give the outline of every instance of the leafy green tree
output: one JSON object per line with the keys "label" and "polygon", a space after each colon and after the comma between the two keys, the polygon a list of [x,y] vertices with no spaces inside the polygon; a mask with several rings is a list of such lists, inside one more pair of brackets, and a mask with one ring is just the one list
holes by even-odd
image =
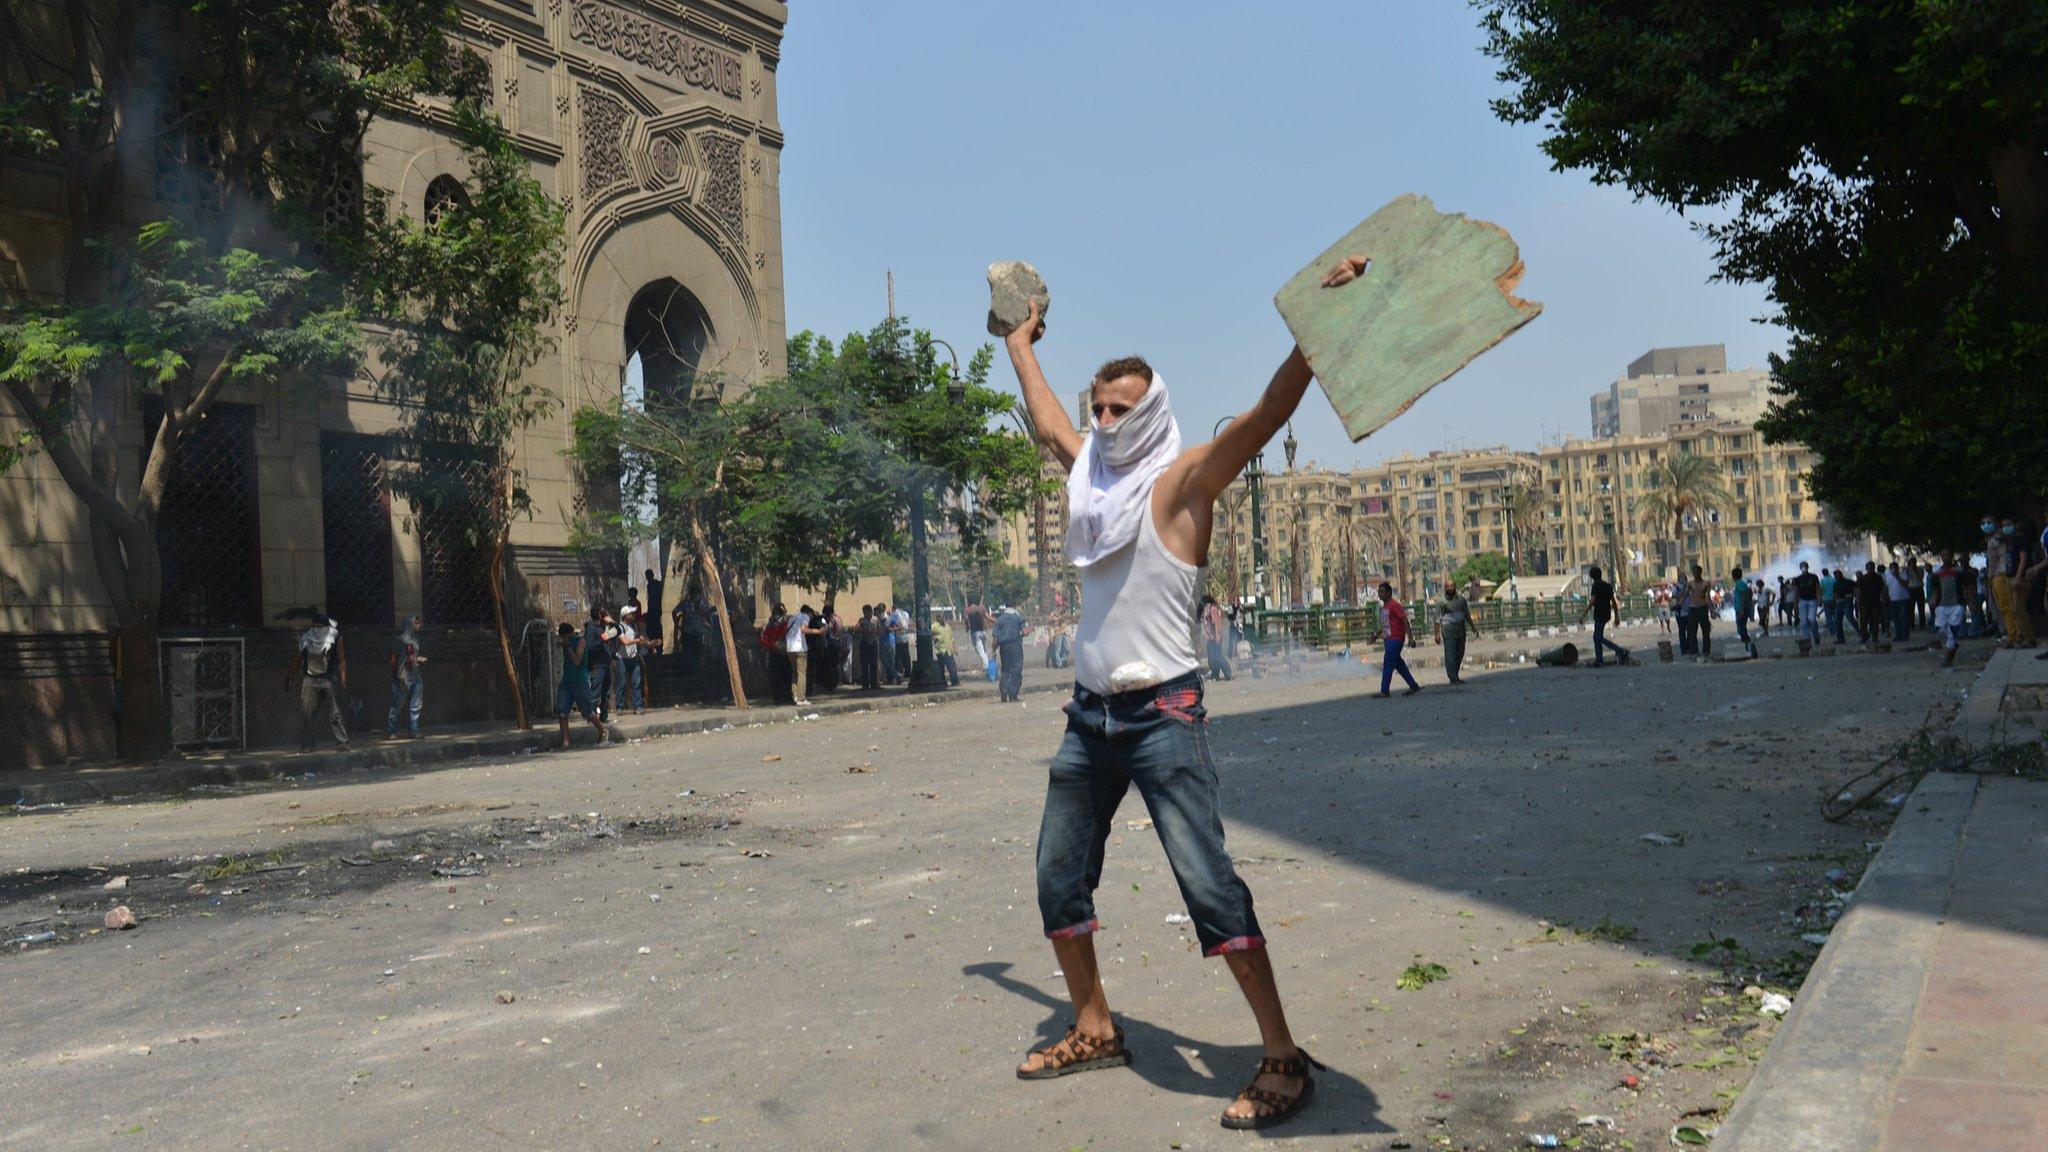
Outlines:
{"label": "leafy green tree", "polygon": [[1466,558],[1450,575],[1450,579],[1462,585],[1476,579],[1497,585],[1506,581],[1510,574],[1510,565],[1506,555],[1496,552],[1485,552]]}
{"label": "leafy green tree", "polygon": [[987,426],[1013,402],[985,385],[992,350],[981,349],[959,382],[935,360],[931,340],[894,318],[837,346],[806,331],[788,342],[789,374],[711,402],[723,389],[693,384],[685,393],[587,408],[577,414],[574,456],[586,473],[619,475],[623,495],[618,510],[595,510],[583,528],[583,543],[610,545],[657,535],[692,541],[700,569],[711,579],[736,703],[745,702],[731,640],[739,598],[726,593],[720,570],[744,570],[794,584],[832,589],[849,585],[876,554],[902,555],[917,510],[967,557],[987,551],[992,526],[1027,500],[1039,473],[1036,449],[1018,435]]}
{"label": "leafy green tree", "polygon": [[375,195],[354,260],[365,313],[377,320],[373,376],[377,389],[401,414],[390,475],[393,488],[408,497],[415,514],[459,525],[477,551],[489,556],[488,578],[503,669],[520,728],[531,727],[508,636],[504,600],[504,555],[513,519],[532,513],[524,469],[514,461],[514,437],[559,409],[559,399],[528,371],[554,345],[553,325],[561,300],[559,277],[565,240],[563,207],[540,187],[507,128],[495,117],[466,99],[455,105],[456,135],[471,169],[462,191],[422,226],[391,210],[384,197]]}
{"label": "leafy green tree", "polygon": [[[156,676],[162,573],[155,524],[179,447],[227,389],[262,395],[343,373],[360,358],[361,341],[349,321],[347,285],[330,258],[360,222],[344,206],[359,181],[360,142],[378,110],[421,94],[472,91],[480,67],[448,42],[461,20],[456,0],[337,5],[279,0],[145,4],[138,0],[56,0],[40,5],[0,4],[0,149],[49,179],[66,240],[62,282],[0,312],[0,381],[24,429],[0,455],[0,467],[43,452],[86,510],[96,569],[117,621],[124,678],[119,747],[128,758],[154,759],[169,742]],[[163,416],[148,433],[141,468],[121,468],[117,433],[137,393],[158,399]],[[154,190],[124,186],[123,174],[153,150],[172,159]]]}
{"label": "leafy green tree", "polygon": [[1029,602],[1034,586],[1031,571],[1006,562],[997,562],[990,565],[985,578],[986,598],[985,603],[991,606],[1006,604],[1019,607],[1022,611]]}
{"label": "leafy green tree", "polygon": [[2048,487],[2048,410],[2037,399],[2048,365],[2048,80],[2048,7],[2029,0],[1910,4],[1825,0],[1738,0],[1710,5],[1582,3],[1577,0],[1479,0],[1489,48],[1512,92],[1494,104],[1503,120],[1544,125],[1544,149],[1556,163],[1682,210],[1716,209],[1719,222],[1704,225],[1727,279],[1764,284],[1792,338],[1788,355],[1772,360],[1781,399],[1760,426],[1773,442],[1802,442],[1820,453],[1811,488],[1843,524],[1900,541],[1962,543],[1984,507],[2035,509]]}

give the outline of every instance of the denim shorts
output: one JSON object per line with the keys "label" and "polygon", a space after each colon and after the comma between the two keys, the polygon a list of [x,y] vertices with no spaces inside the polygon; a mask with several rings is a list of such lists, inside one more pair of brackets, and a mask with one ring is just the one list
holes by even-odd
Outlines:
{"label": "denim shorts", "polygon": [[595,715],[591,685],[587,679],[580,678],[573,680],[565,677],[558,685],[555,700],[555,712],[558,718],[566,718],[573,712],[577,712],[587,719]]}
{"label": "denim shorts", "polygon": [[1106,844],[1117,808],[1130,786],[1135,785],[1158,833],[1205,956],[1263,948],[1266,943],[1254,914],[1252,897],[1225,850],[1216,772],[1209,753],[1200,674],[1190,673],[1155,687],[1105,696],[1078,686],[1065,707],[1068,727],[1052,764],[1037,850],[1038,895],[1045,935],[1056,940],[1094,933],[1098,926],[1093,896],[1101,878]]}

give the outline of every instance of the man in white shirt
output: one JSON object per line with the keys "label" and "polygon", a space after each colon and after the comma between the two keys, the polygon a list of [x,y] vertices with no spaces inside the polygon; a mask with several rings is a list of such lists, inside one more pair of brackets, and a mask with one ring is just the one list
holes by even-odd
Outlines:
{"label": "man in white shirt", "polygon": [[784,650],[791,668],[793,702],[799,706],[808,706],[807,686],[809,639],[821,630],[810,627],[813,618],[809,606],[805,604],[789,618],[784,637]]}
{"label": "man in white shirt", "polygon": [[[1108,1008],[1092,936],[1099,927],[1093,903],[1115,810],[1129,789],[1137,788],[1148,807],[1204,955],[1224,958],[1258,1021],[1265,1060],[1220,1119],[1226,1129],[1265,1128],[1295,1116],[1313,1095],[1312,1059],[1292,1040],[1252,898],[1224,844],[1217,774],[1211,758],[1193,630],[1200,568],[1210,551],[1216,499],[1292,415],[1313,377],[1299,347],[1290,353],[1254,406],[1222,429],[1213,442],[1184,451],[1162,379],[1141,357],[1124,357],[1102,365],[1088,394],[1090,422],[1086,437],[1073,424],[1038,363],[1032,344],[1044,330],[1036,300],[1027,317],[1005,340],[1038,442],[1068,472],[1069,526],[1066,553],[1083,582],[1082,619],[1075,655],[1076,686],[1059,752],[1052,761],[1037,847],[1038,893],[1042,922],[1065,979],[1077,1018],[1063,1039],[1031,1053],[1016,1074],[1033,1080],[1128,1064],[1131,1057]],[[1347,257],[1322,283],[1327,290],[1350,284],[1366,272],[1367,259]]]}

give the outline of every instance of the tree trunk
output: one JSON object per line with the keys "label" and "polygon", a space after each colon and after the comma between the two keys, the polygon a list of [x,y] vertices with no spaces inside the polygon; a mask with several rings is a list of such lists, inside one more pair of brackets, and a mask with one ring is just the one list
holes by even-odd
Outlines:
{"label": "tree trunk", "polygon": [[117,732],[117,752],[123,760],[138,763],[157,762],[170,748],[159,669],[159,608],[154,602],[134,601],[121,614],[117,642],[120,701]]}
{"label": "tree trunk", "polygon": [[723,582],[704,527],[700,510],[693,505],[688,516],[689,524],[699,561],[711,586],[710,590],[719,626],[733,701],[738,710],[748,710],[748,704],[744,690]]}
{"label": "tree trunk", "polygon": [[508,532],[500,527],[494,533],[490,577],[490,589],[493,606],[495,627],[500,649],[503,670],[513,698],[517,728],[529,731],[532,727],[516,665],[509,643],[504,600],[504,579],[503,564]]}

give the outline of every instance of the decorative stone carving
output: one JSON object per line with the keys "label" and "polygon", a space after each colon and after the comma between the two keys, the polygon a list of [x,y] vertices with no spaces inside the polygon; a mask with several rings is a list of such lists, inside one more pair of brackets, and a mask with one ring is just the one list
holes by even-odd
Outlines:
{"label": "decorative stone carving", "polygon": [[555,101],[556,112],[559,119],[566,121],[570,111],[570,98],[567,92],[563,91],[556,96]]}
{"label": "decorative stone carving", "polygon": [[654,179],[653,187],[661,187],[674,184],[681,175],[682,160],[681,151],[675,140],[667,137],[656,137],[649,144],[649,163]]}
{"label": "decorative stone carving", "polygon": [[703,205],[727,230],[734,238],[745,239],[744,186],[740,161],[742,145],[738,139],[714,133],[707,133],[697,138],[698,147],[704,161],[705,177]]}
{"label": "decorative stone carving", "polygon": [[751,155],[748,160],[748,167],[751,174],[758,177],[762,171],[762,162],[759,155]]}
{"label": "decorative stone carving", "polygon": [[626,104],[616,97],[587,85],[579,87],[579,98],[582,110],[579,134],[580,154],[580,191],[587,202],[593,193],[631,178],[621,142],[630,113]]}
{"label": "decorative stone carving", "polygon": [[655,72],[673,77],[692,87],[718,92],[735,100],[742,95],[742,65],[738,57],[674,29],[666,28],[647,18],[595,0],[573,0],[570,16],[570,35],[573,40]]}

